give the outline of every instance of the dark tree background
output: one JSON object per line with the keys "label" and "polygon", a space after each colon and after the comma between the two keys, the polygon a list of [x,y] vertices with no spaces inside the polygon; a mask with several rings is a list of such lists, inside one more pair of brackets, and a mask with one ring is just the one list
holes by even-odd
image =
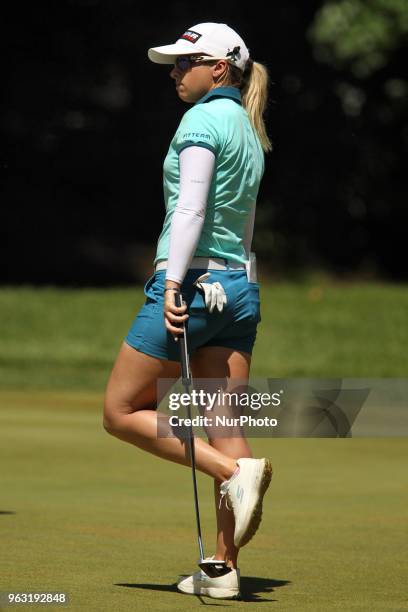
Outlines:
{"label": "dark tree background", "polygon": [[[15,3],[2,18],[3,68],[2,74],[1,149],[2,187],[0,232],[2,255],[0,283],[95,285],[141,282],[149,272],[164,214],[162,187],[162,166],[170,141],[187,106],[178,99],[170,73],[171,67],[152,64],[147,57],[148,47],[175,42],[184,30],[202,21],[225,22],[240,32],[255,59],[267,65],[271,76],[270,99],[266,120],[274,151],[266,157],[266,169],[258,200],[254,247],[265,269],[274,274],[296,276],[315,267],[338,276],[407,280],[405,237],[408,219],[406,180],[407,123],[406,38],[395,17],[395,34],[381,61],[364,63],[368,55],[361,51],[362,32],[366,32],[363,12],[361,30],[354,32],[355,52],[347,54],[329,45],[344,38],[336,21],[330,33],[331,16],[322,16],[323,1],[276,0],[265,14],[265,3],[206,3],[202,5],[183,1],[151,6],[128,0],[65,0],[27,4]],[[381,22],[387,18],[381,7],[373,6],[374,16]],[[377,42],[371,38],[367,48],[378,58]]]}

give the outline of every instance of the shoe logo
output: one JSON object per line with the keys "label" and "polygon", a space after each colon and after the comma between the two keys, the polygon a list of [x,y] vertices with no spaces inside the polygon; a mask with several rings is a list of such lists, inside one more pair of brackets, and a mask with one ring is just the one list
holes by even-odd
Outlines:
{"label": "shoe logo", "polygon": [[244,490],[239,484],[237,487],[237,498],[240,500],[241,504],[243,500]]}

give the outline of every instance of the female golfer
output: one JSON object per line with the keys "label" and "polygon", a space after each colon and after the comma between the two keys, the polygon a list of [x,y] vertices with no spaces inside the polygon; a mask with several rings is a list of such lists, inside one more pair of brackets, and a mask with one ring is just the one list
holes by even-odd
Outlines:
{"label": "female golfer", "polygon": [[[157,382],[159,378],[177,380],[180,375],[179,333],[184,320],[187,326],[192,378],[221,378],[247,380],[260,312],[259,287],[256,278],[251,248],[256,200],[264,168],[264,153],[272,149],[262,120],[267,98],[268,76],[266,68],[249,57],[249,51],[241,37],[224,23],[200,23],[189,29],[173,44],[148,49],[148,57],[153,62],[173,65],[171,72],[179,99],[193,105],[183,116],[164,161],[164,192],[166,212],[162,231],[158,240],[153,274],[144,286],[146,301],[137,315],[121,347],[107,386],[103,425],[110,434],[158,456],[186,466],[191,466],[187,445],[178,437],[157,437]],[[261,520],[263,496],[270,482],[272,469],[268,459],[254,459],[245,437],[213,438],[207,433],[208,443],[198,437],[194,439],[197,469],[213,478],[217,519],[216,551],[212,558],[225,561],[233,571],[212,579],[200,570],[178,581],[178,589],[184,592],[233,599],[239,592],[238,550],[252,538]],[[179,289],[186,303],[180,307],[175,306],[175,293]]]}

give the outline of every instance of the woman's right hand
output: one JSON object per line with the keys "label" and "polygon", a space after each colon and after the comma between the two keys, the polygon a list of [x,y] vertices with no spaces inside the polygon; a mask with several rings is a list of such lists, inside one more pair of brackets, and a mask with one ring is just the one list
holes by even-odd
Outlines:
{"label": "woman's right hand", "polygon": [[190,316],[186,313],[187,307],[186,303],[179,307],[175,304],[175,291],[171,290],[169,291],[165,291],[164,298],[164,313],[165,325],[168,331],[169,331],[173,334],[175,341],[178,341],[178,336],[183,333],[183,329],[182,325]]}

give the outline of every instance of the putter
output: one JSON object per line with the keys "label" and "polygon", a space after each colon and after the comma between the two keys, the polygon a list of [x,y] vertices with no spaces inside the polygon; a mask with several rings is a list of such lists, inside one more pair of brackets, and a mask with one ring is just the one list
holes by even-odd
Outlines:
{"label": "putter", "polygon": [[[199,550],[200,558],[197,565],[210,577],[219,577],[229,573],[233,569],[226,565],[226,562],[222,560],[206,560],[204,557],[204,552],[202,540],[199,510],[198,496],[195,467],[195,456],[193,430],[191,424],[189,427],[189,445],[191,461],[194,495],[196,520],[197,526]],[[190,389],[192,382],[190,371],[186,327],[183,321],[182,327],[184,332],[178,336],[180,349],[182,378],[182,383],[186,392],[190,395]],[[180,292],[174,292],[176,306],[183,306],[183,301],[182,296]],[[191,415],[190,404],[186,405],[187,418],[191,420]]]}

